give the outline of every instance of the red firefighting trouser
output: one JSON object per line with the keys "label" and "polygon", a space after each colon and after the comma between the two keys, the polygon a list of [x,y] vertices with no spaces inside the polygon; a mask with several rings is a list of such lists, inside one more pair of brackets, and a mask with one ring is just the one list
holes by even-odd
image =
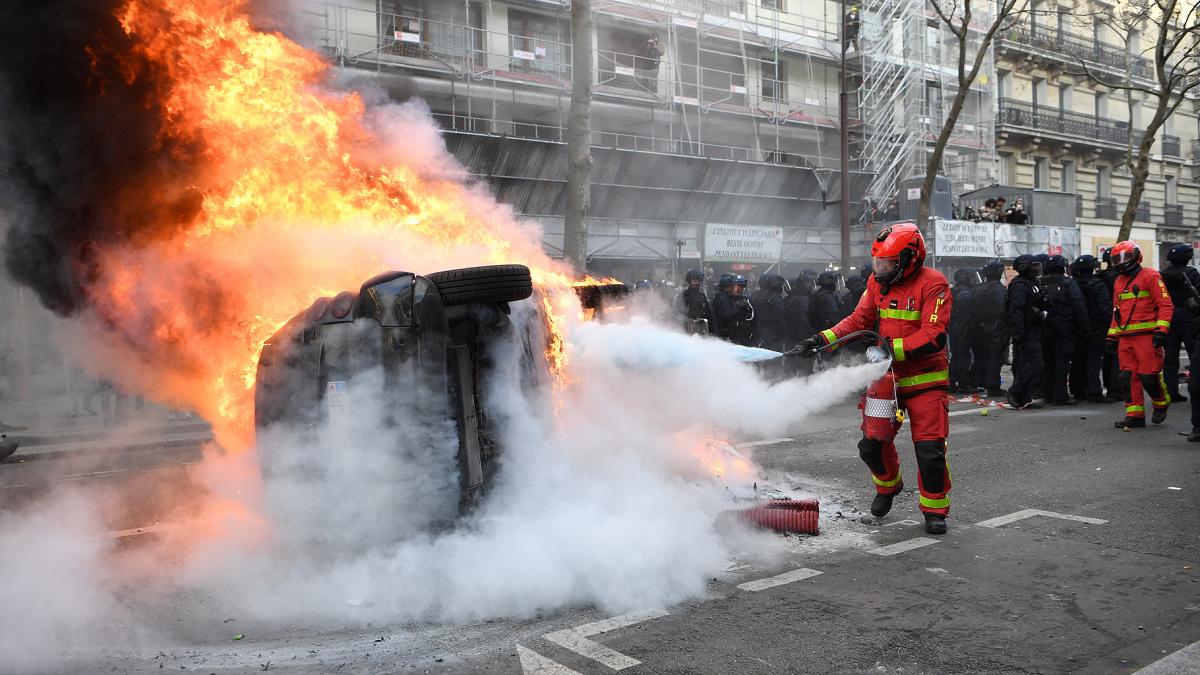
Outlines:
{"label": "red firefighting trouser", "polygon": [[1163,376],[1164,350],[1153,346],[1153,333],[1119,336],[1118,357],[1121,384],[1126,387],[1126,417],[1145,418],[1143,387],[1148,393],[1154,408],[1166,408],[1170,402]]}
{"label": "red firefighting trouser", "polygon": [[[946,456],[946,439],[948,435],[948,392],[944,389],[930,389],[906,395],[901,392],[898,403],[909,419],[918,467],[919,505],[921,512],[948,515],[951,479]],[[863,412],[862,430],[864,435],[859,444],[860,456],[869,469],[878,494],[895,494],[903,490],[903,480],[894,439],[902,424],[897,418],[890,404],[894,396],[893,375],[890,373],[871,385],[859,404]]]}

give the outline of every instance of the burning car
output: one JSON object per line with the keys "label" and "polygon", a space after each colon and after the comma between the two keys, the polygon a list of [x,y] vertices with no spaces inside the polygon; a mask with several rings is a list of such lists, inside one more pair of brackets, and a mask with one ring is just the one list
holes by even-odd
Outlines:
{"label": "burning car", "polygon": [[[447,411],[457,430],[460,508],[469,508],[479,497],[498,464],[500,449],[483,394],[498,357],[511,358],[513,338],[518,339],[522,387],[531,389],[546,381],[545,332],[519,327],[511,320],[510,304],[529,298],[534,291],[529,269],[522,265],[496,265],[443,271],[425,276],[399,271],[385,272],[364,282],[358,291],[322,298],[290,320],[263,345],[258,364],[255,393],[255,427],[260,440],[268,436],[264,432],[276,425],[315,433],[353,422],[357,414],[347,393],[370,376],[383,381],[364,386],[382,387],[380,399],[395,403],[398,413],[410,414],[418,397],[432,411]],[[625,285],[588,283],[575,289],[586,317],[601,318],[605,300],[625,294]],[[264,472],[273,469],[265,460]]]}

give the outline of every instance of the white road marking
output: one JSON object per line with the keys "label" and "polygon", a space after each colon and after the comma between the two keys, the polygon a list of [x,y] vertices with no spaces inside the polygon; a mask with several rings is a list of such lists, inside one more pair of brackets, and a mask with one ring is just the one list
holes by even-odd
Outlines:
{"label": "white road marking", "polygon": [[961,410],[948,413],[948,417],[954,417],[966,415],[970,414],[974,414],[978,416],[980,413],[980,409],[967,409],[965,410]]}
{"label": "white road marking", "polygon": [[1025,509],[1013,513],[979,522],[978,526],[993,528],[1010,524],[1017,521],[1036,516],[1042,516],[1091,524],[1107,524],[1107,520],[1035,509]]}
{"label": "white road marking", "polygon": [[1178,491],[1182,490],[1182,488],[1180,487],[1169,486],[1168,488],[1169,490]]}
{"label": "white road marking", "polygon": [[904,519],[896,522],[884,524],[882,527],[903,526],[912,526],[922,524],[917,521],[909,519]]}
{"label": "white road marking", "polygon": [[544,638],[569,650],[598,662],[614,670],[620,670],[641,664],[641,662],[589,639],[592,636],[633,625],[648,620],[668,615],[669,613],[660,609],[650,609],[626,614],[579,626],[573,629],[567,629],[545,634]]}
{"label": "white road marking", "polygon": [[816,570],[805,568],[800,568],[774,576],[744,583],[737,585],[739,589],[751,592],[755,592],[809,578],[821,574],[821,572]]}
{"label": "white road marking", "polygon": [[890,556],[938,543],[941,540],[924,537],[918,537],[890,545],[870,550],[869,553],[881,556]]}
{"label": "white road marking", "polygon": [[775,438],[749,442],[739,443],[734,446],[739,449],[763,446],[794,442],[794,438]]}
{"label": "white road marking", "polygon": [[522,668],[522,672],[526,675],[580,675],[577,671],[573,670],[518,644],[516,646]]}
{"label": "white road marking", "polygon": [[1134,675],[1185,675],[1200,672],[1200,642],[1196,642],[1173,653],[1135,672]]}

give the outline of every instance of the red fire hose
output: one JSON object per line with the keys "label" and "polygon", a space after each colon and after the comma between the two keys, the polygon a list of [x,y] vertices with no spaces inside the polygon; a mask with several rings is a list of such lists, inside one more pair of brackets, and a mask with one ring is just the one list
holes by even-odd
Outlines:
{"label": "red fire hose", "polygon": [[802,499],[800,500],[771,500],[763,504],[738,512],[740,517],[761,527],[783,532],[818,535],[819,502],[815,499]]}

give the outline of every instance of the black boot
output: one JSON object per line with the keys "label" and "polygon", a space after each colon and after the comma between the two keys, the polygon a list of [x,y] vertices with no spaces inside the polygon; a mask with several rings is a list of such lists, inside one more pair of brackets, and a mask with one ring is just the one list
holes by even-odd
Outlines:
{"label": "black boot", "polygon": [[987,396],[993,398],[997,398],[1005,396],[1007,392],[1005,389],[999,388],[989,388],[985,391]]}
{"label": "black boot", "polygon": [[1168,407],[1154,407],[1151,420],[1153,424],[1160,424],[1164,422],[1167,416],[1168,411]]}
{"label": "black boot", "polygon": [[1114,424],[1115,428],[1144,428],[1146,425],[1144,418],[1128,417]]}
{"label": "black boot", "polygon": [[945,534],[947,531],[947,525],[945,517],[937,514],[925,513],[925,529],[928,534]]}
{"label": "black boot", "polygon": [[1187,436],[1187,440],[1190,442],[1200,442],[1200,427],[1193,427],[1191,431]]}
{"label": "black boot", "polygon": [[871,512],[874,517],[882,517],[888,514],[891,510],[894,498],[898,492],[891,494],[877,494],[874,498],[871,505]]}
{"label": "black boot", "polygon": [[1189,401],[1188,397],[1180,393],[1176,392],[1177,393],[1170,393],[1171,403],[1180,403]]}

